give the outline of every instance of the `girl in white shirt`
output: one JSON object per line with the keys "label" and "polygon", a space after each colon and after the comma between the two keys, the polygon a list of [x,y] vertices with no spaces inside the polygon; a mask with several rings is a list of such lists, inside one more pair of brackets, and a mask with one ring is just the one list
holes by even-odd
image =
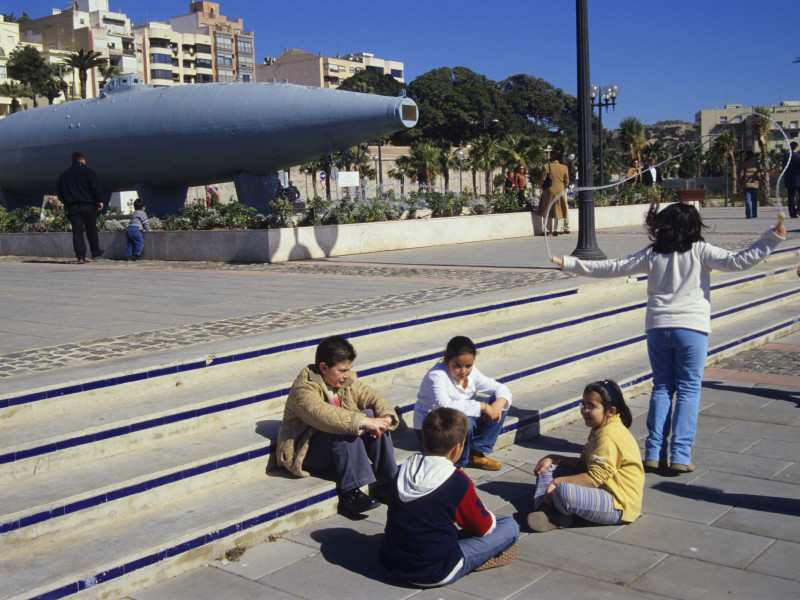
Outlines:
{"label": "girl in white shirt", "polygon": [[692,204],[676,203],[659,212],[657,204],[651,205],[646,217],[646,225],[652,244],[629,256],[615,260],[583,261],[571,256],[552,259],[566,271],[593,277],[612,277],[646,273],[648,298],[645,319],[648,353],[653,374],[653,383],[647,420],[648,435],[645,445],[645,471],[652,472],[669,469],[675,474],[695,471],[690,455],[695,439],[703,373],[707,357],[710,326],[710,272],[714,269],[725,271],[741,271],[754,266],[766,257],[787,235],[782,223],[767,231],[748,248],[739,252],[731,252],[706,243],[702,236],[705,226],[696,208]]}
{"label": "girl in white shirt", "polygon": [[466,414],[471,424],[461,458],[455,463],[457,467],[469,466],[486,470],[500,470],[501,464],[485,455],[491,452],[500,433],[512,398],[510,390],[504,385],[482,374],[474,365],[477,350],[473,342],[465,336],[456,336],[448,342],[442,361],[435,364],[423,378],[414,409],[414,428],[420,440],[422,421],[430,411],[438,407],[454,408]]}

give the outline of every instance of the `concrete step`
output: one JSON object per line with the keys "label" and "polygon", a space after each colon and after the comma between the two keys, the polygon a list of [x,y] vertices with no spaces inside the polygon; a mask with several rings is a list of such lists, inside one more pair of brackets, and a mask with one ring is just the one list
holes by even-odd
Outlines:
{"label": "concrete step", "polygon": [[[71,530],[98,521],[108,522],[127,514],[144,514],[168,500],[187,496],[219,485],[230,486],[250,478],[263,476],[280,421],[279,413],[256,424],[246,423],[182,440],[166,441],[144,450],[53,473],[7,486],[8,502],[0,519],[0,529],[7,547],[35,542],[60,533],[67,522]],[[649,366],[645,352],[611,353],[601,351],[602,345],[591,349],[590,357],[568,354],[510,383],[515,398],[499,446],[552,430],[577,417],[576,409],[584,384],[598,377],[614,377],[624,385],[629,395],[649,387]],[[759,313],[750,312],[747,319],[717,329],[712,336],[711,356],[738,351],[736,344],[758,344],[774,336],[776,324],[797,321],[795,308],[784,304]],[[407,427],[419,381],[406,381],[381,388],[390,400],[405,412]],[[506,367],[502,378],[528,360],[524,356],[518,364],[505,359],[493,359],[487,362],[487,372]],[[545,379],[556,370],[568,374],[567,380]],[[585,340],[575,339],[571,344],[585,351]],[[642,349],[642,342],[634,339],[634,346]],[[612,340],[612,330],[602,334]],[[563,350],[574,349],[565,344]]]}
{"label": "concrete step", "polygon": [[[51,420],[36,420],[11,427],[6,422],[0,448],[0,481],[7,481],[145,447],[161,439],[172,439],[218,429],[282,411],[282,404],[297,371],[297,364],[290,367],[282,365],[265,373],[231,378],[210,383],[202,380],[177,387],[167,395],[124,397],[103,407],[81,407],[65,414],[55,412]],[[622,317],[641,321],[644,302],[635,301],[575,316],[572,306],[550,308],[544,325],[531,327],[527,317],[496,320],[491,317],[469,331],[480,347],[480,364],[497,359],[502,368],[490,372],[503,381],[513,381],[535,373],[556,372],[537,366],[537,352],[558,342],[562,347],[573,338],[581,341],[570,353],[573,366],[587,335],[607,350],[618,353],[639,351],[634,345],[603,341],[595,335]],[[418,382],[433,362],[438,359],[444,342],[436,337],[417,337],[408,344],[394,343],[391,350],[398,354],[387,364],[385,350],[373,350],[365,359],[375,358],[373,362],[359,363],[359,376],[371,385],[378,387],[405,380]],[[784,271],[749,276],[749,281],[729,280],[722,289],[726,295],[715,300],[718,318],[735,319],[741,311],[762,310],[765,299],[746,300],[748,290],[764,291],[770,282],[775,289],[776,302],[784,294],[796,293],[796,288]],[[623,285],[624,291],[618,294],[618,300],[630,300],[643,284]],[[610,281],[605,288],[621,286]],[[731,303],[742,298],[745,304]]]}

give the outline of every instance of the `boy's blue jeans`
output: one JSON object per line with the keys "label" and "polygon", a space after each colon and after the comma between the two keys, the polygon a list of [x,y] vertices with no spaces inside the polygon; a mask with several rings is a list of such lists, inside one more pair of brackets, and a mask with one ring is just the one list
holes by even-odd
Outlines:
{"label": "boy's blue jeans", "polygon": [[126,230],[127,245],[126,246],[126,258],[130,258],[134,255],[138,257],[142,254],[144,247],[144,240],[142,232],[136,227],[128,227]]}
{"label": "boy's blue jeans", "polygon": [[496,517],[496,527],[492,532],[482,537],[472,536],[462,539],[458,542],[464,557],[464,562],[462,567],[455,578],[448,583],[451,583],[468,574],[494,556],[508,549],[517,541],[520,532],[519,526],[512,517]]}
{"label": "boy's blue jeans", "polygon": [[[667,440],[672,432],[671,451],[671,463],[689,465],[691,461],[691,452],[695,438],[703,375],[708,351],[708,335],[702,332],[678,328],[658,328],[647,331],[647,348],[653,374],[653,383],[647,419],[648,436],[645,445],[645,460],[665,462],[670,452],[670,445]],[[674,412],[672,405],[673,395],[675,399]]]}

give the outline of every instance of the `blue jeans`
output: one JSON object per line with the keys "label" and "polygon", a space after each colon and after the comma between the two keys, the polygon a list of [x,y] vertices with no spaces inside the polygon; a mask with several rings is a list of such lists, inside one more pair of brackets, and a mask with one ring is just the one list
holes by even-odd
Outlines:
{"label": "blue jeans", "polygon": [[142,232],[136,227],[128,227],[126,230],[127,245],[126,246],[126,258],[130,258],[133,256],[139,257],[142,253],[144,248],[144,240]]}
{"label": "blue jeans", "polygon": [[[336,473],[336,484],[337,492],[346,493],[368,484],[384,485],[396,477],[398,469],[394,456],[391,432],[387,431],[378,438],[374,438],[366,431],[359,436],[343,434],[333,434],[320,431],[316,431],[311,438],[308,451],[302,466],[308,470],[322,470],[333,467]],[[372,418],[375,413],[370,409],[364,409],[363,413]]]}
{"label": "blue jeans", "polygon": [[[647,348],[653,375],[653,383],[647,419],[648,436],[645,445],[645,459],[665,462],[671,450],[671,463],[689,465],[691,461],[691,451],[695,438],[703,374],[708,350],[708,335],[702,332],[678,328],[658,328],[647,331]],[[667,441],[671,432],[672,436],[671,445]],[[674,412],[672,406],[673,395],[675,399]]]}
{"label": "blue jeans", "polygon": [[[503,412],[500,422],[492,420],[484,420],[482,416],[478,417],[468,417],[471,426],[467,433],[463,451],[461,456],[455,464],[456,467],[462,468],[467,465],[469,458],[470,452],[475,452],[487,454],[491,453],[502,429],[508,411],[506,408]],[[422,437],[421,430],[414,429],[418,439],[422,444]]]}
{"label": "blue jeans", "polygon": [[746,218],[757,218],[758,198],[758,188],[744,188],[744,194],[746,213]]}
{"label": "blue jeans", "polygon": [[496,517],[496,527],[492,532],[482,537],[472,536],[462,539],[458,542],[464,557],[464,563],[457,575],[448,584],[468,574],[494,556],[508,549],[516,543],[520,533],[519,526],[512,517]]}

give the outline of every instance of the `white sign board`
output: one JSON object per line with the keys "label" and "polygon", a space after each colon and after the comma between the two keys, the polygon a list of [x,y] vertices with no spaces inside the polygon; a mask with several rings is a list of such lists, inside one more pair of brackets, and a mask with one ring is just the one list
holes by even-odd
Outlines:
{"label": "white sign board", "polygon": [[338,182],[339,186],[344,187],[359,187],[359,173],[357,172],[340,171],[338,175]]}

